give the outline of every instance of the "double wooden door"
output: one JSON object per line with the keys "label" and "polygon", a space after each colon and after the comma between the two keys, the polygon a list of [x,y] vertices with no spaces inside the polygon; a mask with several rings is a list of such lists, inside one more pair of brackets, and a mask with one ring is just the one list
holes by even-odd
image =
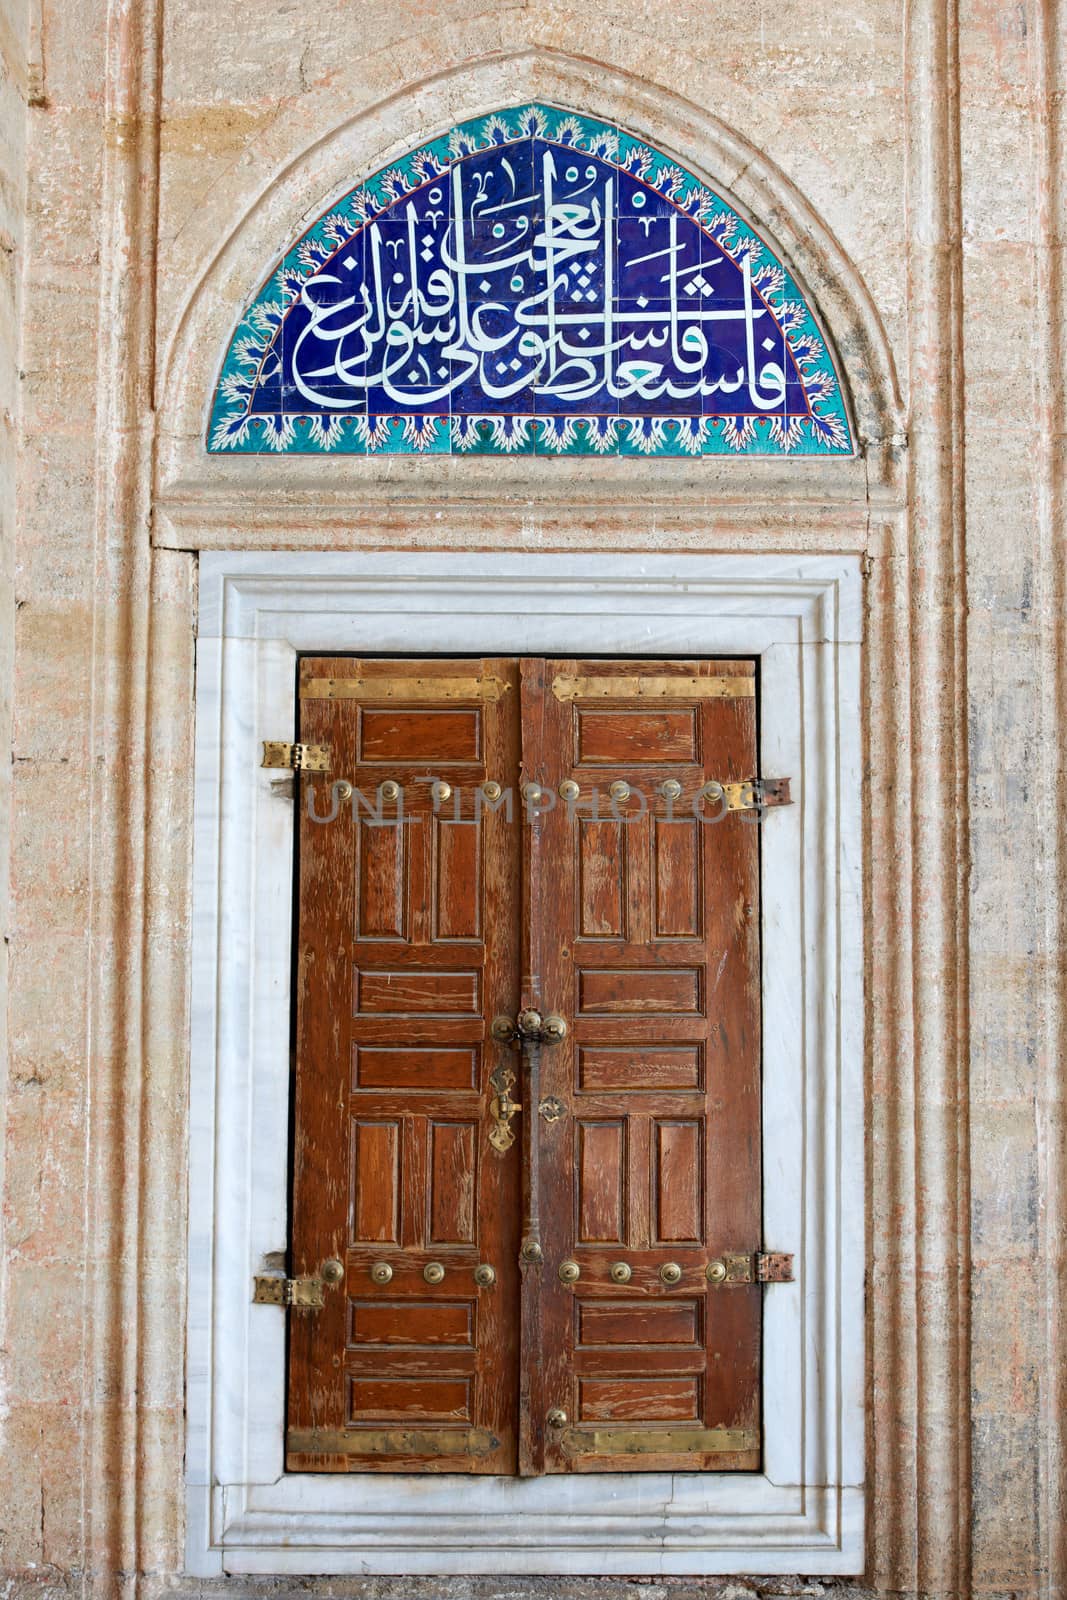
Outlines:
{"label": "double wooden door", "polygon": [[298,734],[329,768],[301,775],[292,1245],[293,1272],[316,1287],[320,1303],[291,1317],[287,1462],[289,1470],[519,1473],[756,1468],[759,1464],[760,1244],[759,832],[749,811],[731,809],[756,771],[754,663],[734,660],[303,659]]}

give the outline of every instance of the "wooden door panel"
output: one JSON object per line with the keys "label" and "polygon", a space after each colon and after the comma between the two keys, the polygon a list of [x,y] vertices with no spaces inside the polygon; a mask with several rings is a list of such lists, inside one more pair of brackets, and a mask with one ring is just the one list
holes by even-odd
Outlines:
{"label": "wooden door panel", "polygon": [[[516,1463],[518,1170],[489,1148],[489,1075],[498,1048],[488,1037],[487,1008],[516,1005],[518,976],[518,837],[503,817],[475,806],[475,787],[489,777],[506,783],[518,764],[517,674],[513,665],[496,661],[454,663],[318,658],[301,663],[300,737],[332,748],[331,771],[310,780],[315,815],[328,816],[331,785],[345,778],[357,794],[328,825],[301,814],[293,1254],[296,1274],[314,1274],[329,1256],[344,1261],[344,1284],[325,1291],[322,1311],[291,1314],[288,1465],[292,1470],[513,1472]],[[482,1261],[492,1264],[497,1281],[480,1287],[473,1274]],[[488,887],[505,912],[487,920],[483,904]],[[449,780],[458,793],[434,798],[432,778]],[[400,799],[379,800],[380,784],[399,784]],[[482,679],[492,679],[492,698],[478,695]]]}
{"label": "wooden door panel", "polygon": [[[757,773],[751,662],[544,662],[541,681],[568,685],[565,698],[546,691],[535,745],[524,730],[524,772],[555,793],[566,780],[579,784],[578,802],[548,810],[529,827],[541,860],[552,863],[553,891],[534,908],[542,1006],[564,1013],[571,1025],[565,1042],[542,1053],[541,1091],[566,1107],[564,1118],[539,1130],[542,1236],[546,1245],[540,1297],[544,1411],[564,1412],[565,1424],[530,1429],[528,1470],[568,1471],[745,1469],[758,1466],[760,1291],[755,1285],[713,1289],[704,1273],[709,1261],[723,1251],[755,1249],[760,1238],[758,857],[757,830],[739,813],[713,824],[698,820],[692,804],[705,780],[740,781]],[[740,692],[703,693],[699,680],[734,676]],[[632,789],[610,812],[609,787],[620,780]],[[660,787],[670,779],[681,788],[669,804]],[[577,1266],[578,1279],[560,1281],[562,1264]],[[678,680],[678,704],[671,704],[670,678]],[[664,1282],[663,1267],[677,1269],[677,1281]],[[653,683],[656,705],[640,700]]]}

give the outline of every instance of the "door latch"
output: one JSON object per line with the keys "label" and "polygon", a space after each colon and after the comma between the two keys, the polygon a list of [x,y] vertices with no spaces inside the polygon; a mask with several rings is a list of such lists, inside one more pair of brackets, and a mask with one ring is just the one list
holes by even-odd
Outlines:
{"label": "door latch", "polygon": [[521,1112],[521,1104],[511,1099],[510,1092],[516,1081],[515,1074],[509,1067],[499,1066],[491,1073],[489,1083],[495,1092],[490,1104],[490,1113],[493,1119],[493,1126],[488,1135],[490,1144],[501,1154],[510,1149],[515,1137],[511,1124],[513,1118]]}

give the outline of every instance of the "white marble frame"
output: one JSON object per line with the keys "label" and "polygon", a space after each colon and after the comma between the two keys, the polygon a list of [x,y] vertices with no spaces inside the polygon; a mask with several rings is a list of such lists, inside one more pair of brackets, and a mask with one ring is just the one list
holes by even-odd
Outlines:
{"label": "white marble frame", "polygon": [[[191,1083],[187,1485],[187,1571],[200,1576],[234,1573],[858,1574],[864,1567],[864,1252],[860,658],[863,584],[857,556],[227,552],[202,555],[198,652]],[[762,830],[762,919],[764,990],[764,1246],[796,1253],[798,1282],[765,1293],[763,1471],[756,1474],[650,1474],[501,1478],[284,1474],[284,1312],[250,1303],[252,1274],[285,1245],[293,811],[259,765],[260,741],[294,728],[296,654],[307,651],[454,653],[476,649],[489,653],[758,655],[761,675],[761,771],[793,778],[795,806],[769,815]]]}

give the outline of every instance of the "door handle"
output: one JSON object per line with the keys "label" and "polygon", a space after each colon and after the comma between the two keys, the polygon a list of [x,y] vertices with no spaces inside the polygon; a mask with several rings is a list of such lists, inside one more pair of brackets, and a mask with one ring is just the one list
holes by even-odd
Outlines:
{"label": "door handle", "polygon": [[513,1044],[521,1048],[524,1044],[533,1043],[548,1045],[559,1043],[567,1036],[568,1026],[565,1019],[557,1013],[550,1013],[544,1017],[535,1009],[525,1009],[513,1020],[505,1015],[499,1015],[494,1018],[490,1028],[491,1037],[499,1043]]}

